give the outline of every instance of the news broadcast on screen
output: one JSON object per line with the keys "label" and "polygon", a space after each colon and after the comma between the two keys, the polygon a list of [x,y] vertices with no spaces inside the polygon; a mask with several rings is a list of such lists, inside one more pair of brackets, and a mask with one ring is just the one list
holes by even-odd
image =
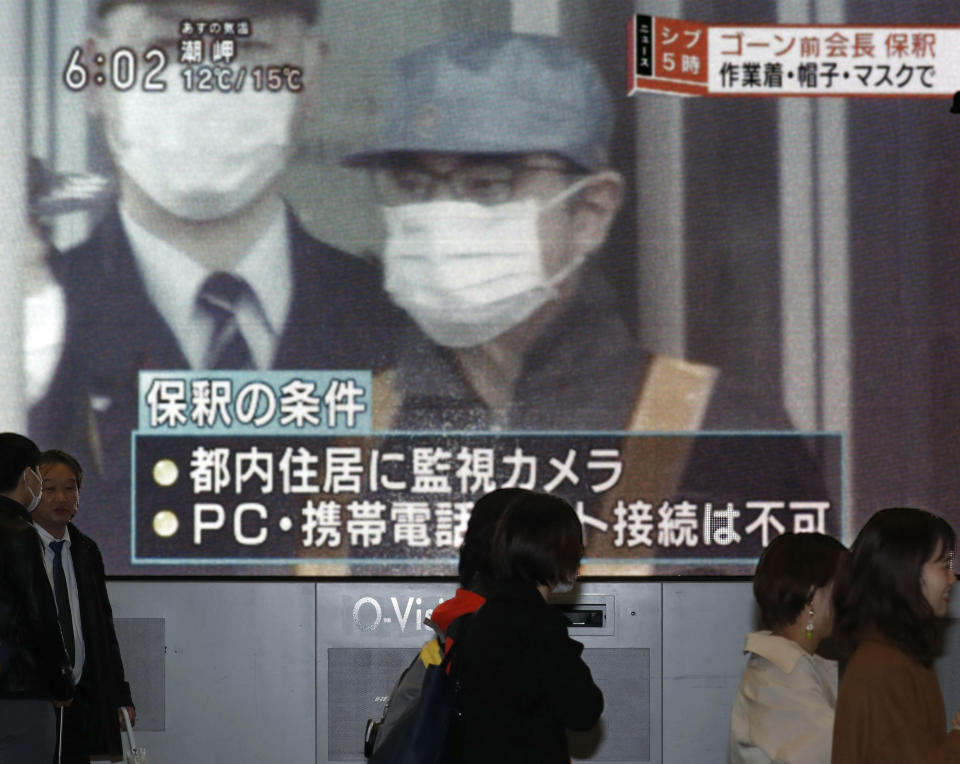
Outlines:
{"label": "news broadcast on screen", "polygon": [[935,508],[956,525],[960,484],[960,267],[957,262],[960,143],[960,31],[953,2],[688,3],[351,0],[207,3],[44,0],[25,4],[0,53],[8,140],[0,212],[9,241],[0,260],[13,285],[0,296],[3,427],[74,455],[84,468],[82,528],[98,540],[108,576],[412,577],[453,575],[473,503],[492,489],[517,487],[561,495],[574,507],[584,534],[583,577],[743,577],[774,538],[786,532],[828,533],[848,544],[875,508],[890,502]]}

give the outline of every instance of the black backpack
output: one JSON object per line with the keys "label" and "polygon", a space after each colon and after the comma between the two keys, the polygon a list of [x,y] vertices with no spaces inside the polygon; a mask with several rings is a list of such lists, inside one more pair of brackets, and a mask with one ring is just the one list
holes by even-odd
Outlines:
{"label": "black backpack", "polygon": [[464,644],[474,612],[457,617],[450,625],[446,633],[454,642],[440,664],[427,666],[419,697],[408,707],[383,742],[369,759],[371,764],[455,764],[462,760],[463,724],[459,683],[457,676],[456,656]]}

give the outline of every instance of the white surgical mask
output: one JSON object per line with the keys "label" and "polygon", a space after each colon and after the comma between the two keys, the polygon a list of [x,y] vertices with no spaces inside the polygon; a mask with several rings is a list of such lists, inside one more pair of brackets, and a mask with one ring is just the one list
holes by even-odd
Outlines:
{"label": "white surgical mask", "polygon": [[42,478],[38,473],[31,469],[30,473],[37,478],[39,488],[36,494],[30,489],[29,485],[26,485],[27,489],[31,496],[31,501],[27,508],[28,512],[32,513],[36,508],[38,506],[42,496]]}
{"label": "white surgical mask", "polygon": [[585,177],[543,205],[531,198],[488,206],[469,201],[445,200],[384,207],[387,236],[384,252],[385,286],[393,301],[408,312],[421,329],[437,344],[447,347],[467,347],[483,344],[518,325],[557,295],[557,286],[579,267],[585,257],[576,258],[551,277],[545,275],[538,225],[540,213],[577,193],[591,179]]}
{"label": "white surgical mask", "polygon": [[212,220],[236,213],[256,198],[284,169],[290,147],[296,95],[285,90],[278,92],[245,90],[241,93],[185,92],[178,76],[164,92],[129,91],[110,95],[107,135],[114,161],[153,202],[177,217],[193,220]]}

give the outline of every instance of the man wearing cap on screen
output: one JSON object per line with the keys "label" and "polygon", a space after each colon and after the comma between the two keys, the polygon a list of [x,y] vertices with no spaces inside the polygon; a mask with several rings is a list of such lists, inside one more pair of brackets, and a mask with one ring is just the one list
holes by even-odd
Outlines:
{"label": "man wearing cap on screen", "polygon": [[[695,429],[703,423],[708,401],[724,393],[722,383],[710,398],[715,369],[647,353],[637,347],[619,310],[609,271],[598,258],[624,196],[624,179],[609,164],[608,150],[616,117],[613,99],[596,65],[556,37],[488,32],[459,37],[418,50],[399,60],[384,128],[376,145],[345,158],[346,165],[370,168],[383,209],[387,232],[383,255],[386,291],[405,309],[432,343],[410,339],[400,363],[403,404],[394,423],[400,427],[595,429]],[[678,400],[662,422],[652,419],[644,398],[652,386],[671,388],[671,379],[691,393],[686,412]],[[787,426],[786,416],[758,417],[739,410],[726,426]],[[629,278],[634,262],[632,252],[615,252],[615,278]],[[718,424],[719,409],[706,416],[707,423]]]}
{"label": "man wearing cap on screen", "polygon": [[[318,0],[203,2],[100,0],[94,51],[112,51],[124,46],[141,54],[157,46],[167,51],[168,67],[157,77],[167,83],[163,92],[103,87],[95,91],[95,101],[118,178],[119,204],[96,228],[89,240],[64,256],[67,321],[64,350],[50,393],[34,415],[37,437],[69,449],[88,467],[89,493],[109,509],[90,521],[103,546],[126,555],[129,541],[116,519],[129,517],[130,431],[136,428],[138,371],[148,369],[377,369],[389,366],[394,334],[403,317],[382,294],[380,272],[358,259],[308,236],[278,193],[281,177],[294,152],[297,127],[306,110],[307,88],[317,73],[323,50],[312,26],[318,16]],[[180,61],[182,20],[249,20],[250,36],[236,36],[235,66],[292,65],[301,68],[304,90],[256,91],[249,76],[242,92],[186,92]],[[202,37],[207,52],[213,38]]]}
{"label": "man wearing cap on screen", "polygon": [[[376,145],[345,158],[346,165],[369,169],[383,208],[386,230],[383,258],[386,290],[431,341],[411,333],[398,365],[399,405],[393,424],[396,429],[611,430],[690,431],[701,429],[790,429],[784,410],[766,411],[740,392],[735,379],[711,367],[648,352],[636,344],[619,310],[611,279],[629,278],[635,263],[633,252],[612,252],[613,268],[598,257],[623,199],[624,179],[609,165],[608,148],[616,119],[612,98],[595,64],[554,37],[482,32],[419,49],[398,60],[384,127]],[[681,483],[686,490],[696,484],[713,494],[757,488],[762,495],[774,486],[793,496],[823,496],[822,484],[803,447],[789,438],[766,452],[765,471],[753,463],[756,448],[728,441],[700,441],[673,460],[653,494],[670,496]],[[635,438],[624,446],[639,449],[632,459],[643,461],[645,445]]]}
{"label": "man wearing cap on screen", "polygon": [[[632,349],[625,324],[610,310],[614,292],[589,259],[603,244],[623,197],[623,178],[608,165],[607,147],[613,130],[614,110],[609,92],[593,64],[554,37],[490,34],[457,38],[417,51],[399,61],[385,128],[377,145],[345,159],[347,165],[371,168],[385,217],[387,238],[383,255],[386,290],[434,343],[410,342],[399,371],[404,403],[396,423],[399,427],[588,427],[628,418],[630,401],[616,396],[626,410],[612,411],[604,389],[634,389],[645,363]],[[603,380],[583,373],[586,369],[603,369]]]}

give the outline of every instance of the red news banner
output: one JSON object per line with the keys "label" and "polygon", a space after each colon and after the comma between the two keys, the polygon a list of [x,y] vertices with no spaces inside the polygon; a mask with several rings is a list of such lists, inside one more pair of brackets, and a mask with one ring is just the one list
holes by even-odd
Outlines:
{"label": "red news banner", "polygon": [[642,90],[692,96],[806,96],[945,97],[960,91],[960,27],[829,25],[763,25],[713,24],[637,14],[628,24],[628,96]]}

